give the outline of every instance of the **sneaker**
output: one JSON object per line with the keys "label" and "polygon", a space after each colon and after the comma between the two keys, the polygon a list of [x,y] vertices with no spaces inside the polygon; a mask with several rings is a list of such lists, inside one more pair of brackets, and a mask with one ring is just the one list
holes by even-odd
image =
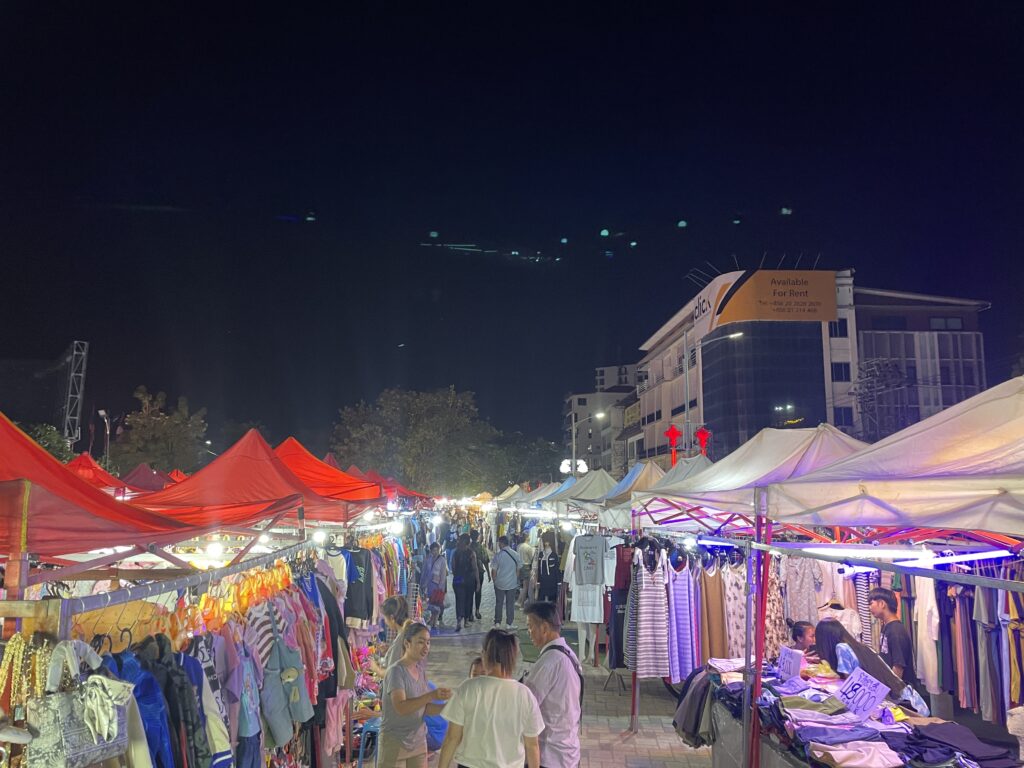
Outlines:
{"label": "sneaker", "polygon": [[518,629],[517,625],[512,624],[508,624],[506,627],[507,631],[517,631]]}
{"label": "sneaker", "polygon": [[482,617],[480,613],[478,611],[475,615],[475,619],[478,621],[482,619]]}
{"label": "sneaker", "polygon": [[492,628],[499,629],[503,626],[502,625],[500,621],[495,621]]}

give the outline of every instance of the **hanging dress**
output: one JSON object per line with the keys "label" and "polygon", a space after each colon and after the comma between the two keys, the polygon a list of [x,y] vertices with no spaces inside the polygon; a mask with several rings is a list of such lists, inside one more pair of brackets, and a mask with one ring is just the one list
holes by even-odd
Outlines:
{"label": "hanging dress", "polygon": [[681,555],[681,562],[671,563],[678,553],[674,551],[669,559],[668,578],[668,597],[669,631],[668,637],[670,677],[672,683],[679,683],[686,679],[693,670],[693,629],[691,600],[692,594],[691,577],[686,556]]}
{"label": "hanging dress", "polygon": [[700,568],[702,599],[702,613],[705,620],[702,626],[703,663],[712,658],[727,658],[728,649],[725,607],[725,595],[721,569],[715,560],[710,569]]}
{"label": "hanging dress", "polygon": [[727,631],[728,658],[742,658],[745,652],[746,640],[746,598],[745,594],[746,576],[746,568],[745,564],[723,566],[722,572],[725,594],[725,607]]}
{"label": "hanging dress", "polygon": [[666,677],[670,676],[668,648],[668,612],[666,586],[666,554],[664,550],[658,550],[653,570],[649,570],[644,563],[642,552],[637,549],[634,581],[636,585],[638,616],[638,624],[642,625],[645,631],[636,633],[636,673],[639,678]]}

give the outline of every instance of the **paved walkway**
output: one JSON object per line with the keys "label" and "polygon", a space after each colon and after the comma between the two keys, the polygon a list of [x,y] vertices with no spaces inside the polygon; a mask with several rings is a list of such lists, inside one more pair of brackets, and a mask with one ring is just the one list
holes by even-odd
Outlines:
{"label": "paved walkway", "polygon": [[[586,665],[581,768],[711,768],[711,757],[708,749],[695,750],[686,746],[674,732],[671,721],[677,704],[659,680],[640,681],[639,734],[629,733],[630,706],[629,679],[624,677],[626,689],[620,692],[614,679],[609,682],[607,669]],[[467,677],[471,660],[479,653],[483,635],[492,625],[494,596],[491,584],[486,583],[481,607],[482,621],[459,633],[448,630],[434,632],[428,665],[430,677],[436,684],[455,687]],[[520,628],[520,643],[528,647],[530,642],[524,630],[525,619],[517,612],[515,624]],[[446,624],[454,625],[454,605],[450,594],[445,616]]]}

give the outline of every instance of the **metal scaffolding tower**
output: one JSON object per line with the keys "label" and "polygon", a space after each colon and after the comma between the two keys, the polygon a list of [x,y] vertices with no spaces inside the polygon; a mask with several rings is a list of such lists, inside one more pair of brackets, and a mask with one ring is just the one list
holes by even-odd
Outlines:
{"label": "metal scaffolding tower", "polygon": [[64,438],[68,441],[69,448],[78,442],[81,436],[81,415],[83,403],[88,351],[88,342],[82,341],[73,341],[64,356],[64,362],[67,368],[66,395],[64,399],[59,421],[62,425]]}

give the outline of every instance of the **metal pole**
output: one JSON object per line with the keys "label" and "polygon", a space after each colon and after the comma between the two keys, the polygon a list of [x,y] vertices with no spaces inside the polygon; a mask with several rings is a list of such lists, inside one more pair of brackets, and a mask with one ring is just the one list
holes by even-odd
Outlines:
{"label": "metal pole", "polygon": [[[271,565],[276,561],[299,553],[315,545],[312,539],[281,550],[244,561],[236,565],[210,571],[201,572],[194,575],[172,580],[157,582],[69,600],[69,613],[73,615],[150,597],[190,587],[203,586],[229,576],[246,571]],[[146,571],[140,571],[140,576],[144,575]]]}
{"label": "metal pole", "polygon": [[688,346],[688,332],[684,330],[684,387],[685,409],[684,423],[685,441],[684,446],[687,452],[686,455],[689,456],[692,447],[691,443],[690,416],[689,412],[690,408],[689,373],[689,364],[690,354]]}
{"label": "metal pole", "polygon": [[[754,596],[753,582],[754,576],[754,563],[755,551],[747,542],[744,546],[747,560],[745,592],[746,597],[745,616],[744,675],[743,720],[743,743],[745,747],[750,744],[750,735],[752,711],[752,693],[754,671],[750,662],[752,647],[752,623]],[[744,765],[748,764],[749,759],[748,750],[744,749]]]}
{"label": "metal pole", "polygon": [[571,460],[571,476],[576,479],[577,476],[577,451],[576,440],[577,418],[574,408],[571,412],[571,451],[572,455]]}

